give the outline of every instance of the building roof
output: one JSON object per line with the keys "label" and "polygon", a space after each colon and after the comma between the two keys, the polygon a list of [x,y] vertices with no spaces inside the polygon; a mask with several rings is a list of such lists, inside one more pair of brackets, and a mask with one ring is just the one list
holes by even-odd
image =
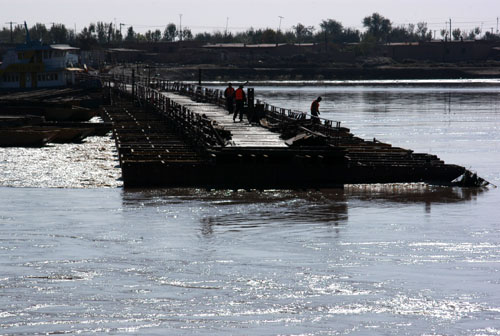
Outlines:
{"label": "building roof", "polygon": [[19,45],[14,49],[17,51],[39,50],[61,50],[65,51],[74,50],[79,50],[79,48],[73,47],[67,44],[60,44],[44,45],[37,41],[26,44]]}
{"label": "building roof", "polygon": [[280,47],[288,45],[303,47],[315,46],[314,45],[314,43],[302,43],[298,44],[280,43],[271,43],[255,44],[233,43],[219,43],[217,44],[209,44],[202,46],[205,48],[269,48]]}
{"label": "building roof", "polygon": [[51,46],[50,44],[50,49],[59,50],[79,50],[79,48],[73,47],[67,44],[52,44]]}
{"label": "building roof", "polygon": [[64,69],[67,71],[72,72],[81,72],[85,71],[85,69],[73,67],[69,67]]}
{"label": "building roof", "polygon": [[120,48],[110,48],[106,51],[113,52],[143,52],[143,50],[136,49]]}

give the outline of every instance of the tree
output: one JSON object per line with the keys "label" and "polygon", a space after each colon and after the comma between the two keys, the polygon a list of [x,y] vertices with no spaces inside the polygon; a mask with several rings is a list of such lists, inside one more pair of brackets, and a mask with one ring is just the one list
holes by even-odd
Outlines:
{"label": "tree", "polygon": [[178,34],[176,26],[174,23],[169,23],[166,27],[163,34],[163,40],[170,42],[174,41]]}
{"label": "tree", "polygon": [[245,43],[260,43],[261,41],[259,40],[261,36],[262,30],[257,30],[257,31],[252,27],[243,34],[247,36],[243,39],[246,39],[247,42]]}
{"label": "tree", "polygon": [[356,43],[360,42],[360,37],[361,35],[359,30],[355,29],[348,28],[343,30],[340,43],[341,42],[346,43]]}
{"label": "tree", "polygon": [[295,30],[295,35],[298,42],[299,43],[308,42],[312,40],[314,28],[313,26],[305,27],[303,24],[299,23],[297,25],[293,26],[294,32]]}
{"label": "tree", "polygon": [[[182,31],[182,40],[191,40],[193,39],[193,35],[191,31],[188,27],[185,27]],[[231,38],[232,38],[232,34],[230,32],[228,37]]]}
{"label": "tree", "polygon": [[135,40],[133,41],[140,43],[149,41],[146,38],[146,36],[140,33],[136,33],[135,36]]}
{"label": "tree", "polygon": [[48,31],[45,25],[41,23],[36,23],[34,26],[28,29],[29,31],[30,37],[32,41],[38,41],[46,43],[51,42],[50,40],[49,42],[49,36]]}
{"label": "tree", "polygon": [[127,31],[127,34],[125,38],[125,41],[130,42],[134,42],[136,39],[136,35],[132,26],[130,26]]}
{"label": "tree", "polygon": [[484,40],[497,41],[499,41],[500,40],[500,36],[492,33],[488,31],[487,30],[483,37]]}
{"label": "tree", "polygon": [[471,40],[475,40],[475,38],[481,34],[481,30],[480,27],[475,27],[474,29],[470,31],[467,37],[467,38]]}
{"label": "tree", "polygon": [[262,32],[262,43],[275,43],[276,41],[276,32],[272,29],[268,28],[263,31]]}
{"label": "tree", "polygon": [[461,31],[459,28],[457,28],[452,31],[452,35],[454,40],[460,40],[461,36],[462,36]]}
{"label": "tree", "polygon": [[375,38],[377,42],[383,42],[387,41],[387,38],[391,30],[392,26],[391,21],[377,13],[373,13],[372,15],[364,18],[363,21],[363,26],[367,28],[367,33],[371,35]]}
{"label": "tree", "polygon": [[123,37],[119,29],[116,29],[114,33],[114,40],[117,42],[121,42],[123,39]]}
{"label": "tree", "polygon": [[276,31],[276,41],[274,42],[279,43],[283,43],[285,40],[285,36],[281,30],[277,30],[279,31]]}
{"label": "tree", "polygon": [[334,42],[339,42],[340,39],[343,32],[343,27],[341,23],[337,21],[330,19],[326,20],[322,20],[320,24],[321,29],[322,29],[324,34],[326,34],[326,38]]}
{"label": "tree", "polygon": [[91,23],[88,27],[84,27],[84,29],[78,34],[77,39],[77,43],[84,49],[90,49],[93,45],[98,43],[98,42],[95,35],[96,29],[96,28],[95,24]]}
{"label": "tree", "polygon": [[111,23],[110,23],[106,26],[107,28],[107,43],[114,41],[115,37],[115,32],[113,28],[113,24]]}
{"label": "tree", "polygon": [[161,40],[162,36],[161,30],[157,29],[152,33],[152,38],[154,42],[159,42]]}
{"label": "tree", "polygon": [[427,23],[425,22],[419,22],[418,24],[417,22],[417,27],[416,34],[419,40],[424,41],[428,41],[432,40],[432,32],[430,31],[428,31]]}
{"label": "tree", "polygon": [[446,29],[442,29],[440,30],[440,34],[443,38],[447,39],[448,37],[448,31]]}
{"label": "tree", "polygon": [[412,42],[416,40],[414,35],[413,32],[413,25],[409,25],[408,29],[404,26],[399,26],[391,29],[390,33],[388,35],[388,41],[393,42]]}
{"label": "tree", "polygon": [[69,34],[64,24],[54,24],[49,31],[50,41],[50,42],[55,43],[68,43],[69,39]]}
{"label": "tree", "polygon": [[147,42],[151,42],[152,40],[152,32],[153,31],[149,30],[144,34],[144,36]]}
{"label": "tree", "polygon": [[100,21],[96,23],[95,30],[97,34],[97,41],[99,44],[103,44],[109,42],[109,37],[108,32],[109,34],[109,28],[108,24]]}
{"label": "tree", "polygon": [[206,43],[210,43],[212,40],[212,36],[211,34],[207,32],[202,32],[204,33],[199,33],[195,35],[194,40],[200,42]]}
{"label": "tree", "polygon": [[76,43],[77,35],[75,30],[69,29],[67,35],[68,40],[67,43],[74,44]]}

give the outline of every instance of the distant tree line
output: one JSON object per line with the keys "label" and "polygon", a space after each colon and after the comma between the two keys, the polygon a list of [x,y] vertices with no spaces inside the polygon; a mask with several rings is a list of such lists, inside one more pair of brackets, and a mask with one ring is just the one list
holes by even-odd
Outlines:
{"label": "distant tree line", "polygon": [[[362,42],[366,44],[374,44],[396,42],[408,42],[429,41],[437,37],[428,27],[427,22],[420,22],[413,24],[394,26],[390,20],[377,13],[373,13],[362,20],[365,31],[361,32],[357,29],[345,27],[338,21],[331,19],[322,20],[318,28],[297,23],[289,30],[285,31],[270,29],[272,28],[258,29],[251,28],[243,32],[234,33],[225,31],[207,32],[193,34],[189,28],[185,27],[181,30],[173,23],[168,23],[163,31],[159,29],[148,31],[144,33],[135,32],[134,28],[130,25],[123,36],[121,30],[112,23],[99,22],[90,24],[78,33],[71,29],[66,28],[64,24],[54,24],[48,29],[44,24],[38,23],[28,29],[32,40],[38,40],[44,43],[69,43],[85,49],[101,45],[117,45],[124,41],[137,43],[144,42],[196,41],[206,43],[243,43],[250,44],[273,43],[337,43],[337,44]],[[450,33],[445,29],[439,30],[440,38],[446,40],[476,39],[481,36],[481,29],[477,27],[469,31],[456,28]],[[25,30],[23,25],[14,25],[12,31],[6,26],[0,32],[0,42],[7,42],[22,43],[25,39]],[[498,35],[486,32],[482,38],[492,40],[500,40]]]}

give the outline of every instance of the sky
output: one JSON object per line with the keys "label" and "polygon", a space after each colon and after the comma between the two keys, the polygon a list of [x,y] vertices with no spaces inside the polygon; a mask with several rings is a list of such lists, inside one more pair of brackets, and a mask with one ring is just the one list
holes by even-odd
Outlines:
{"label": "sky", "polygon": [[466,30],[481,26],[484,31],[497,31],[497,19],[500,15],[500,0],[314,0],[252,0],[248,1],[206,0],[85,0],[78,1],[62,0],[0,0],[0,24],[7,28],[10,21],[20,23],[27,22],[29,26],[39,22],[49,26],[53,23],[63,23],[69,28],[75,28],[79,31],[90,23],[100,21],[118,23],[124,23],[123,34],[130,25],[137,32],[159,29],[163,31],[166,25],[171,22],[191,29],[193,33],[204,31],[210,32],[227,30],[234,32],[243,31],[251,27],[279,29],[281,20],[281,31],[287,31],[298,23],[308,26],[315,26],[318,30],[321,20],[332,19],[342,22],[343,26],[363,30],[362,19],[376,12],[391,20],[393,26],[406,25],[410,23],[427,22],[429,29],[440,31],[451,18],[453,27],[458,27]]}

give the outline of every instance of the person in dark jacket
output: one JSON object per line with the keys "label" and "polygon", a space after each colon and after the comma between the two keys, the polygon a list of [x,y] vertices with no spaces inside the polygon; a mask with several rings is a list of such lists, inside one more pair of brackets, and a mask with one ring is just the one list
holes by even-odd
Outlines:
{"label": "person in dark jacket", "polygon": [[322,98],[323,97],[319,97],[313,101],[311,105],[310,111],[312,116],[311,118],[313,122],[317,123],[320,122],[319,117],[320,114],[319,109],[319,103],[321,102]]}
{"label": "person in dark jacket", "polygon": [[240,85],[238,89],[236,90],[234,95],[235,99],[235,103],[236,107],[233,116],[233,121],[236,122],[236,118],[239,112],[239,118],[240,122],[243,120],[244,104],[246,100],[246,96],[243,87],[243,85]]}
{"label": "person in dark jacket", "polygon": [[224,94],[226,106],[227,111],[228,109],[228,114],[232,114],[233,113],[234,105],[234,97],[235,91],[231,83],[229,83],[227,88],[225,89]]}

